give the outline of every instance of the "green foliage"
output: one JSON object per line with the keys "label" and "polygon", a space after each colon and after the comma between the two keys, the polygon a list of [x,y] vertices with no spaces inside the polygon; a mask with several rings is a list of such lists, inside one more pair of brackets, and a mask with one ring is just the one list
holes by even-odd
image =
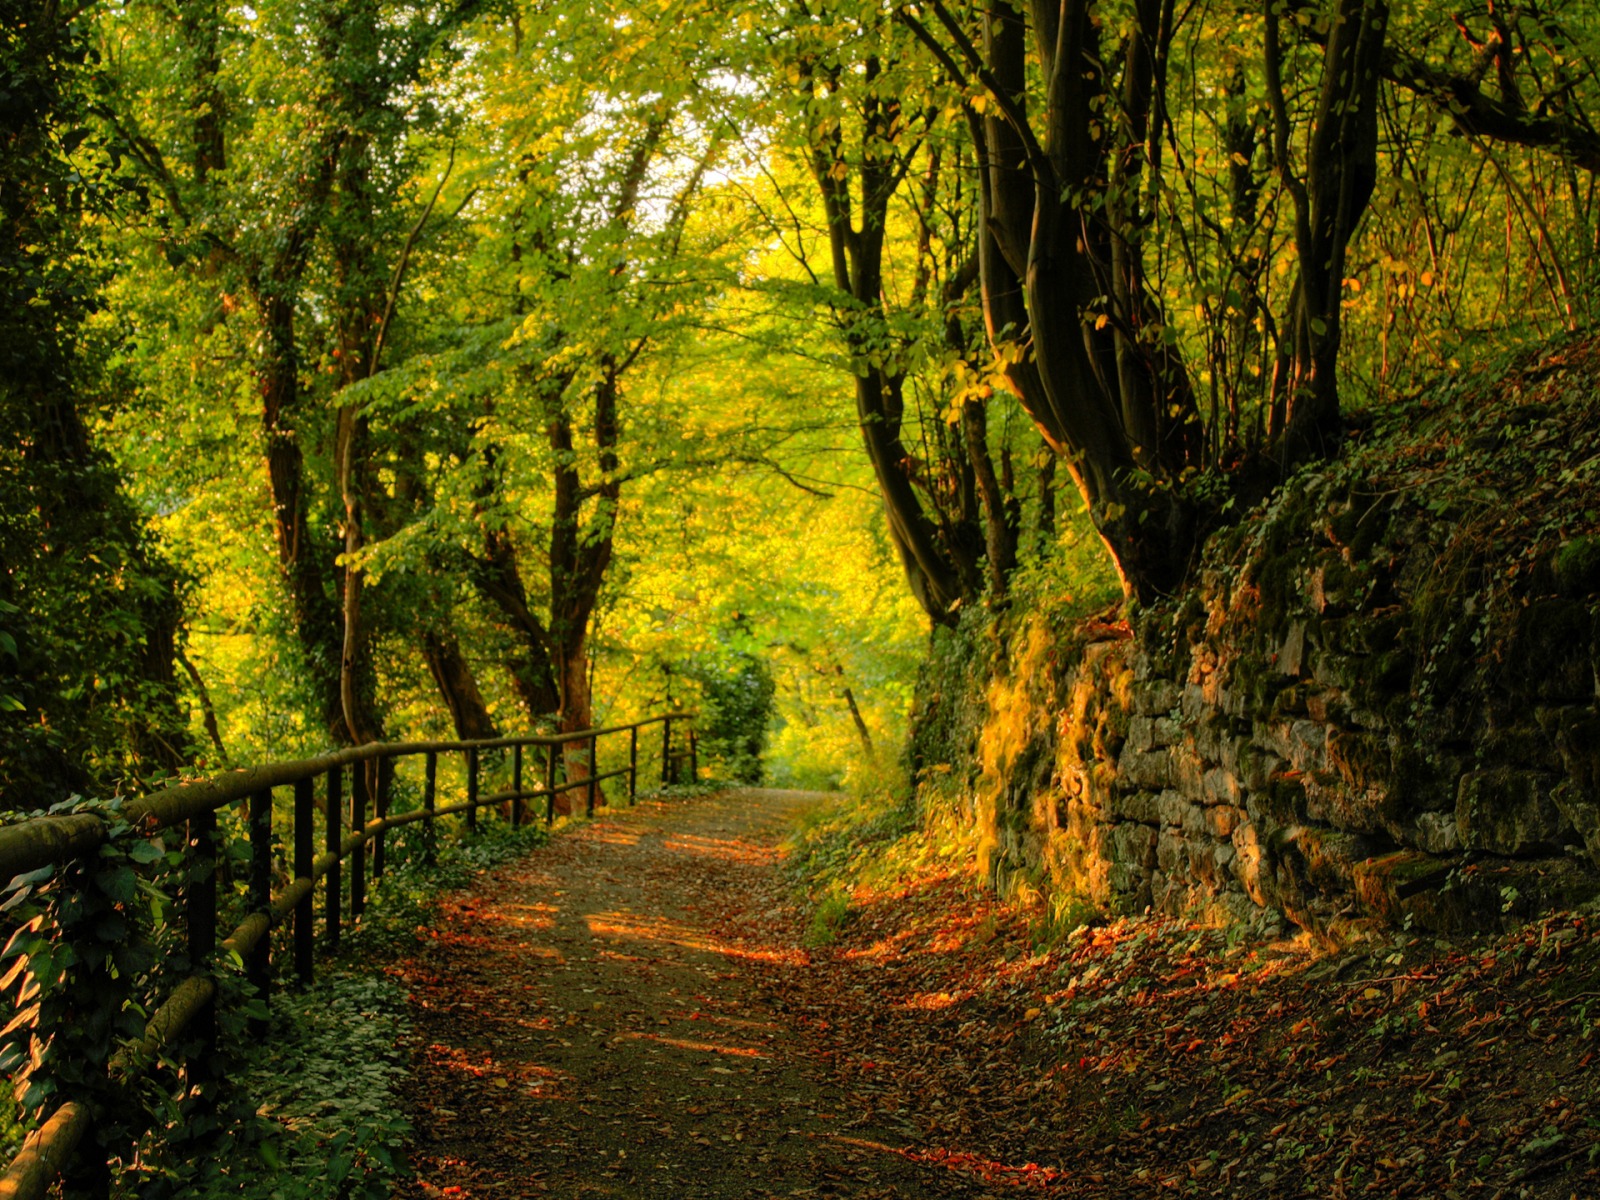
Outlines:
{"label": "green foliage", "polygon": [[763,763],[773,715],[776,684],[769,667],[762,659],[745,652],[736,651],[721,655],[704,655],[679,667],[679,673],[697,682],[700,692],[696,725],[701,769],[710,771],[710,778],[748,784],[761,784],[764,772]]}
{"label": "green foliage", "polygon": [[962,825],[929,794],[917,797],[901,772],[880,768],[859,774],[855,789],[806,811],[785,847],[784,870],[793,888],[809,908],[806,942],[816,947],[833,943],[849,921],[858,890],[888,887],[932,863],[946,864],[966,855]]}
{"label": "green foliage", "polygon": [[912,710],[906,755],[911,777],[920,784],[939,776],[971,769],[976,760],[978,738],[986,715],[985,690],[996,648],[990,643],[993,615],[979,609],[966,612],[956,627],[935,629],[931,639],[927,658],[919,673],[916,704]]}
{"label": "green foliage", "polygon": [[841,890],[832,890],[824,893],[813,907],[804,938],[805,944],[813,947],[830,945],[837,940],[849,917],[851,909],[849,897]]}
{"label": "green foliage", "polygon": [[[106,1153],[113,1153],[143,1129],[144,1114],[131,1108],[106,1071],[116,1051],[143,1032],[146,999],[154,989],[160,959],[173,950],[169,892],[177,881],[180,854],[138,834],[120,818],[121,800],[91,804],[74,797],[53,807],[52,813],[93,812],[107,822],[109,836],[94,856],[24,874],[13,879],[0,900],[0,931],[8,936],[0,957],[0,990],[14,1015],[0,1033],[0,1067],[13,1079],[17,1120],[34,1126],[68,1099],[85,1104],[96,1114],[95,1138]],[[184,965],[180,956],[171,965],[180,972]]]}
{"label": "green foliage", "polygon": [[126,206],[126,187],[113,155],[95,135],[92,100],[97,62],[83,28],[52,10],[8,0],[0,8],[0,114],[0,177],[7,181],[0,199],[0,564],[0,809],[31,807],[75,789],[107,788],[120,778],[158,775],[179,763],[186,744],[170,675],[182,580],[144,530],[142,518],[120,489],[117,472],[92,437],[91,424],[117,393],[105,371],[106,339],[95,326],[99,284],[107,268],[94,234],[94,222]]}
{"label": "green foliage", "polygon": [[342,971],[325,975],[311,989],[283,991],[272,1000],[266,1044],[241,1056],[232,1066],[218,1129],[199,1141],[172,1137],[174,1129],[163,1129],[140,1149],[137,1169],[120,1174],[114,1194],[153,1200],[168,1197],[245,1197],[263,1200],[321,1200],[328,1197],[379,1200],[390,1195],[403,1175],[402,1143],[409,1130],[397,1089],[407,1073],[405,993],[397,982],[383,975]]}

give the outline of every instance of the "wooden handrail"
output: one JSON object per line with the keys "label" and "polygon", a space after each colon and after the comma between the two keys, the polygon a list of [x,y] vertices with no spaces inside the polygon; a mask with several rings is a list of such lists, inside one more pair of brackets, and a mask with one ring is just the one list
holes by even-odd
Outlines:
{"label": "wooden handrail", "polygon": [[[665,722],[691,719],[697,714],[682,710],[637,722],[559,734],[458,741],[429,741],[390,743],[366,743],[313,758],[240,769],[207,779],[167,787],[128,802],[121,811],[124,820],[147,834],[179,824],[204,811],[214,811],[256,793],[314,778],[332,769],[378,758],[400,758],[429,753],[498,749],[532,745],[560,748],[586,739],[634,730]],[[39,817],[0,828],[0,881],[94,850],[103,842],[109,826],[97,813]]]}
{"label": "wooden handrail", "polygon": [[[340,921],[340,864],[355,855],[350,876],[352,919],[359,911],[364,894],[364,846],[374,844],[374,876],[381,874],[384,832],[419,821],[429,821],[428,862],[432,853],[431,822],[462,813],[473,829],[479,808],[511,803],[520,818],[523,800],[545,798],[548,823],[558,794],[581,788],[587,791],[586,809],[592,814],[599,783],[627,776],[630,800],[638,790],[638,730],[663,724],[663,781],[673,778],[675,762],[687,760],[694,770],[694,737],[691,725],[688,751],[672,752],[670,730],[674,721],[693,721],[694,711],[678,711],[635,722],[562,734],[459,741],[370,743],[313,758],[251,768],[159,790],[125,805],[119,815],[140,836],[148,837],[189,820],[201,853],[207,853],[216,810],[248,798],[253,863],[264,867],[271,849],[271,792],[278,787],[295,786],[296,877],[273,897],[265,869],[251,870],[251,911],[218,948],[256,966],[250,977],[262,990],[270,986],[269,935],[274,927],[295,918],[295,970],[307,982],[311,971],[311,899],[318,880],[328,880],[327,936],[336,946]],[[91,852],[106,840],[113,823],[96,813],[39,817],[0,829],[0,880]],[[92,1119],[88,1106],[69,1100],[29,1137],[0,1179],[0,1200],[42,1200],[84,1137]],[[127,1090],[164,1049],[169,1048],[218,995],[214,975],[203,969],[179,982],[150,1016],[140,1041],[119,1051],[108,1064],[114,1087]],[[427,771],[422,808],[391,814],[384,809],[394,760],[426,754]],[[215,933],[215,888],[192,891],[183,899],[194,960],[206,959]],[[367,786],[352,779],[351,812],[359,827],[342,834],[342,769],[374,760],[383,764],[375,816],[366,819]],[[463,752],[467,762],[467,801],[445,805],[435,804],[435,760],[440,752]],[[478,795],[478,751],[515,748],[512,790]],[[327,850],[311,858],[312,784],[324,775],[328,782]],[[599,773],[595,752],[599,737],[630,733],[628,766]],[[555,750],[581,743],[589,753],[588,774],[558,783],[554,779]],[[521,747],[547,747],[546,778],[542,787],[522,788]]]}

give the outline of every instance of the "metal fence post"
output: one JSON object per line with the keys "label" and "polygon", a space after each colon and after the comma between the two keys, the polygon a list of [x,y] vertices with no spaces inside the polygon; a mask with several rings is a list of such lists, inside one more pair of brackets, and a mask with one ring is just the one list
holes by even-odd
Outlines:
{"label": "metal fence post", "polygon": [[[352,781],[350,815],[351,832],[360,833],[365,827],[370,787],[367,761],[360,761],[352,765]],[[350,857],[350,916],[353,922],[362,915],[365,905],[366,875],[366,847],[363,843]]]}
{"label": "metal fence post", "polygon": [[[193,816],[189,821],[188,876],[184,900],[188,952],[192,971],[204,970],[215,949],[217,929],[216,833],[217,823],[215,811],[209,809]],[[188,1065],[191,1081],[200,1082],[212,1080],[216,1043],[214,1001],[195,1017],[192,1027],[200,1045]]]}
{"label": "metal fence post", "polygon": [[[248,804],[250,853],[249,902],[252,912],[267,912],[271,904],[271,884],[272,794],[270,788],[251,793]],[[246,965],[247,977],[259,999],[266,1001],[271,991],[271,941],[270,930],[251,951]],[[251,1024],[258,1033],[265,1029],[259,1020]]]}
{"label": "metal fence post", "polygon": [[598,773],[597,750],[597,736],[592,734],[588,738],[587,752],[588,756],[588,776],[586,792],[586,816],[592,818],[595,811],[597,787],[596,777]]}
{"label": "metal fence post", "polygon": [[[378,783],[375,812],[376,818],[387,818],[390,806],[394,774],[394,761],[386,756],[379,759],[377,769]],[[385,831],[379,830],[374,837],[373,846],[373,880],[381,879],[386,863]]]}
{"label": "metal fence post", "polygon": [[545,821],[548,826],[553,822],[555,806],[555,776],[556,748],[555,743],[546,745],[545,782],[546,802]]}

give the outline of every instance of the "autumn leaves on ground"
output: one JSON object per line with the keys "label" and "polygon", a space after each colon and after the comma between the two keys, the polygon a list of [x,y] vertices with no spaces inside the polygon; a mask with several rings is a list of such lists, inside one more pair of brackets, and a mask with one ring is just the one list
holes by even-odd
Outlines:
{"label": "autumn leaves on ground", "polygon": [[415,1074],[409,1089],[414,1197],[871,1197],[1061,1195],[1570,1197],[1600,1195],[1591,1008],[1600,1014],[1600,943],[1590,920],[1557,917],[1501,940],[1446,944],[1407,935],[1334,954],[1296,938],[1265,942],[1149,917],[1083,929],[1042,947],[1038,923],[970,887],[967,871],[936,853],[902,856],[907,865],[819,925],[804,912],[779,860],[795,816],[827,799],[795,792],[745,791],[646,803],[577,828],[453,898],[419,951],[397,967],[413,998]]}

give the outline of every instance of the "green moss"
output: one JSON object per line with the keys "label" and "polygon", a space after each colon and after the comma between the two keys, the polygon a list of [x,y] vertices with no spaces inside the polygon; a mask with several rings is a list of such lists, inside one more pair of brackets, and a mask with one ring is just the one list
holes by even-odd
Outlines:
{"label": "green moss", "polygon": [[1565,542],[1556,553],[1553,564],[1557,585],[1566,596],[1578,596],[1600,591],[1600,537],[1584,536]]}

